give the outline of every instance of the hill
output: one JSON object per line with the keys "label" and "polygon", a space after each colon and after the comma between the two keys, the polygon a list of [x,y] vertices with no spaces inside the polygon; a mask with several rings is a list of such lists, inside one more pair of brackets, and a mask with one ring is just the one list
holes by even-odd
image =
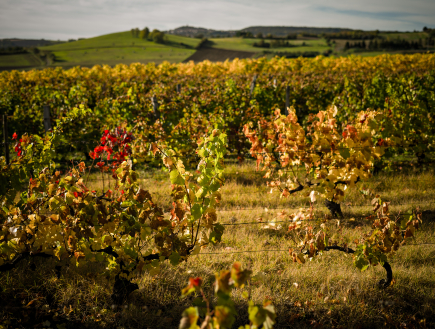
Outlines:
{"label": "hill", "polygon": [[53,41],[41,39],[40,40],[36,39],[26,39],[11,38],[7,39],[0,39],[0,49],[3,49],[13,47],[37,47],[55,44],[61,42],[59,41]]}
{"label": "hill", "polygon": [[225,30],[216,30],[197,27],[185,26],[180,27],[166,32],[168,34],[183,36],[192,38],[201,37],[211,38],[222,37],[231,37],[235,36],[237,31]]}
{"label": "hill", "polygon": [[160,44],[147,40],[133,37],[130,32],[119,32],[82,40],[55,45],[51,46],[41,47],[41,51],[48,51],[54,54],[55,58],[55,65],[59,66],[74,66],[78,65],[85,66],[101,65],[105,64],[110,65],[115,65],[121,63],[128,64],[136,62],[145,63],[151,62],[160,63],[164,61],[175,62],[181,62],[195,52],[195,48],[201,40],[172,35],[167,35],[164,44]]}
{"label": "hill", "polygon": [[330,33],[338,33],[348,31],[353,31],[352,29],[334,28],[328,28],[306,27],[282,26],[254,26],[241,29],[240,32],[250,32],[254,35],[261,33],[264,35],[271,34],[275,36],[281,37],[285,37],[289,34],[303,34],[303,33],[316,35]]}

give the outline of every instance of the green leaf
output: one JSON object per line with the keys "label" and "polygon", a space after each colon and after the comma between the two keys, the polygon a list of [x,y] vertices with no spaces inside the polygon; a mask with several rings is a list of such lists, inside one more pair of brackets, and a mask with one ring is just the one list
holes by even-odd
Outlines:
{"label": "green leaf", "polygon": [[183,178],[179,173],[178,170],[175,169],[170,172],[170,179],[172,184],[177,185],[184,185],[184,181],[185,182]]}
{"label": "green leaf", "polygon": [[362,271],[366,271],[370,264],[369,263],[365,258],[363,255],[359,255],[361,256],[356,257],[354,263],[356,267]]}
{"label": "green leaf", "polygon": [[172,253],[169,257],[170,263],[174,266],[178,265],[180,261],[181,257],[180,256],[177,252],[172,252]]}
{"label": "green leaf", "polygon": [[199,329],[199,327],[197,323],[199,316],[198,308],[196,307],[190,307],[185,310],[184,310],[182,314],[182,318],[180,322],[179,329]]}
{"label": "green leaf", "polygon": [[206,151],[203,147],[202,149],[198,150],[198,154],[201,158],[205,158],[207,154],[206,155]]}
{"label": "green leaf", "polygon": [[339,148],[340,155],[345,159],[349,158],[350,156],[350,152],[348,148]]}
{"label": "green leaf", "polygon": [[210,234],[209,238],[209,242],[213,244],[220,242],[225,228],[224,227],[223,225],[219,224],[215,224],[213,228],[213,230]]}
{"label": "green leaf", "polygon": [[196,220],[200,218],[202,214],[202,208],[200,204],[195,204],[192,206],[191,213],[191,214],[194,220]]}
{"label": "green leaf", "polygon": [[379,126],[376,120],[372,119],[370,120],[369,121],[369,125],[372,130],[377,130]]}

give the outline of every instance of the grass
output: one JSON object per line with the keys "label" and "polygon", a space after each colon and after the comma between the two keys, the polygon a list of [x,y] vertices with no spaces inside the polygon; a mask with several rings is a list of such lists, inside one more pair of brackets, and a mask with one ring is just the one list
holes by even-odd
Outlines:
{"label": "grass", "polygon": [[158,64],[164,61],[167,61],[173,63],[177,63],[182,61],[194,53],[194,50],[177,48],[163,47],[157,47],[151,42],[150,45],[146,47],[134,47],[112,48],[95,48],[83,50],[64,50],[54,52],[56,57],[56,65],[65,66],[81,65],[82,66],[91,66],[99,64],[115,65],[120,63],[127,64],[136,63],[138,62],[143,63],[154,62]]}
{"label": "grass", "polygon": [[[294,45],[294,47],[266,48],[253,47],[254,43],[259,41],[259,39],[239,38],[213,38],[209,40],[213,43],[212,48],[217,48],[240,51],[261,52],[265,50],[272,51],[291,52],[317,51],[321,52],[329,49],[324,39],[306,40],[288,40],[290,44]],[[265,42],[272,42],[272,40],[265,40]],[[305,42],[305,46],[301,45]]]}
{"label": "grass", "polygon": [[200,40],[191,38],[170,35],[166,35],[167,39],[169,45],[163,44],[159,44],[143,39],[133,37],[129,31],[125,32],[119,32],[71,42],[48,46],[40,47],[41,50],[55,51],[67,51],[81,49],[88,49],[113,47],[115,48],[136,46],[143,47],[157,47],[164,48],[176,45],[180,46],[180,43],[184,43],[193,49],[198,44]]}
{"label": "grass", "polygon": [[[180,298],[181,292],[189,277],[199,276],[203,278],[206,294],[212,296],[214,273],[230,267],[234,261],[240,261],[244,267],[263,277],[262,282],[251,282],[246,288],[235,290],[234,299],[239,312],[235,327],[248,323],[247,302],[241,295],[246,290],[255,302],[259,303],[267,296],[272,299],[277,311],[277,328],[309,328],[320,326],[328,328],[429,327],[435,327],[435,277],[432,272],[435,262],[435,245],[411,245],[402,247],[390,260],[396,284],[385,290],[377,289],[376,282],[385,277],[385,271],[378,266],[361,273],[353,266],[351,256],[335,251],[327,252],[304,265],[294,263],[286,250],[293,245],[284,233],[262,229],[260,224],[242,224],[254,222],[260,217],[264,220],[272,219],[280,210],[272,208],[280,206],[289,210],[308,205],[307,194],[298,194],[290,199],[280,200],[277,195],[268,193],[260,174],[255,172],[254,164],[248,162],[242,165],[230,164],[226,170],[226,184],[223,188],[223,198],[219,213],[219,222],[238,225],[227,225],[222,243],[205,249],[197,256],[190,257],[188,261],[176,267],[165,264],[157,277],[146,274],[135,279],[141,289],[133,293],[125,307],[112,309],[110,299],[112,281],[102,274],[97,264],[90,264],[82,268],[64,268],[59,279],[55,276],[54,264],[37,262],[37,271],[29,271],[25,264],[14,270],[0,275],[0,300],[8,300],[7,307],[0,310],[0,326],[23,327],[33,320],[38,324],[66,328],[86,327],[117,328],[178,328],[182,311],[192,304],[192,298]],[[407,212],[414,206],[406,203],[415,203],[425,210],[425,223],[417,233],[415,243],[435,243],[434,199],[435,185],[433,168],[417,169],[410,168],[394,173],[382,173],[357,186],[372,189],[381,194],[384,200],[391,201],[392,213]],[[344,240],[353,248],[352,240],[361,232],[370,231],[370,222],[359,217],[370,214],[370,200],[365,200],[356,188],[348,192],[343,208],[346,219],[341,221]],[[155,170],[141,173],[141,184],[152,193],[154,199],[168,215],[170,200],[168,193],[170,188],[167,173]],[[103,189],[99,175],[91,174],[91,188]],[[327,220],[333,239],[338,239],[336,220]],[[319,204],[315,207],[319,218],[327,216],[326,209]],[[241,251],[254,251],[247,253],[237,253]],[[109,187],[106,179],[104,188]],[[352,216],[357,220],[348,221]]]}
{"label": "grass", "polygon": [[27,66],[31,67],[40,65],[40,61],[32,54],[28,53],[30,54],[21,54],[5,55],[1,55],[0,58],[0,67],[23,67]]}
{"label": "grass", "polygon": [[43,47],[40,50],[53,52],[56,57],[56,66],[62,66],[69,67],[78,65],[85,66],[108,64],[106,65],[129,64],[138,62],[143,63],[154,62],[158,64],[164,61],[175,63],[181,62],[194,53],[194,47],[199,43],[198,39],[167,35],[167,39],[165,44],[158,44],[154,42],[133,37],[130,32],[120,32],[82,40]]}

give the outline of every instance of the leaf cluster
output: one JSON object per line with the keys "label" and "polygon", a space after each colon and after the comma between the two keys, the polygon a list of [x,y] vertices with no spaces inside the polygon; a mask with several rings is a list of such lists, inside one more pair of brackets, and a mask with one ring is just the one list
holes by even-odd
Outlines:
{"label": "leaf cluster", "polygon": [[[217,301],[212,310],[209,300],[202,289],[202,278],[190,278],[188,286],[181,291],[183,297],[196,292],[202,295],[194,300],[198,306],[193,306],[186,309],[183,313],[179,328],[182,329],[227,329],[232,328],[237,314],[234,302],[231,296],[232,289],[242,289],[250,279],[252,272],[249,270],[242,270],[240,262],[235,262],[230,270],[223,270],[215,275],[215,294]],[[238,328],[240,329],[273,328],[276,316],[274,307],[271,301],[266,299],[262,305],[257,305],[250,299],[248,309],[250,324]],[[198,324],[200,317],[204,313],[203,319],[200,326]],[[244,297],[250,298],[245,290]]]}

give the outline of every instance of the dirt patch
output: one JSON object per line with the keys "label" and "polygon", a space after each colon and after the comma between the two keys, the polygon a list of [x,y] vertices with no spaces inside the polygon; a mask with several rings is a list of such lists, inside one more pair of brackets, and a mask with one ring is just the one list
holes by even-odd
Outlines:
{"label": "dirt patch", "polygon": [[240,51],[236,51],[223,49],[209,48],[201,48],[203,49],[198,49],[195,53],[182,62],[194,61],[196,63],[204,61],[204,60],[208,60],[212,62],[222,62],[226,60],[233,60],[236,58],[242,59],[245,58],[250,58],[257,53],[252,52]]}

